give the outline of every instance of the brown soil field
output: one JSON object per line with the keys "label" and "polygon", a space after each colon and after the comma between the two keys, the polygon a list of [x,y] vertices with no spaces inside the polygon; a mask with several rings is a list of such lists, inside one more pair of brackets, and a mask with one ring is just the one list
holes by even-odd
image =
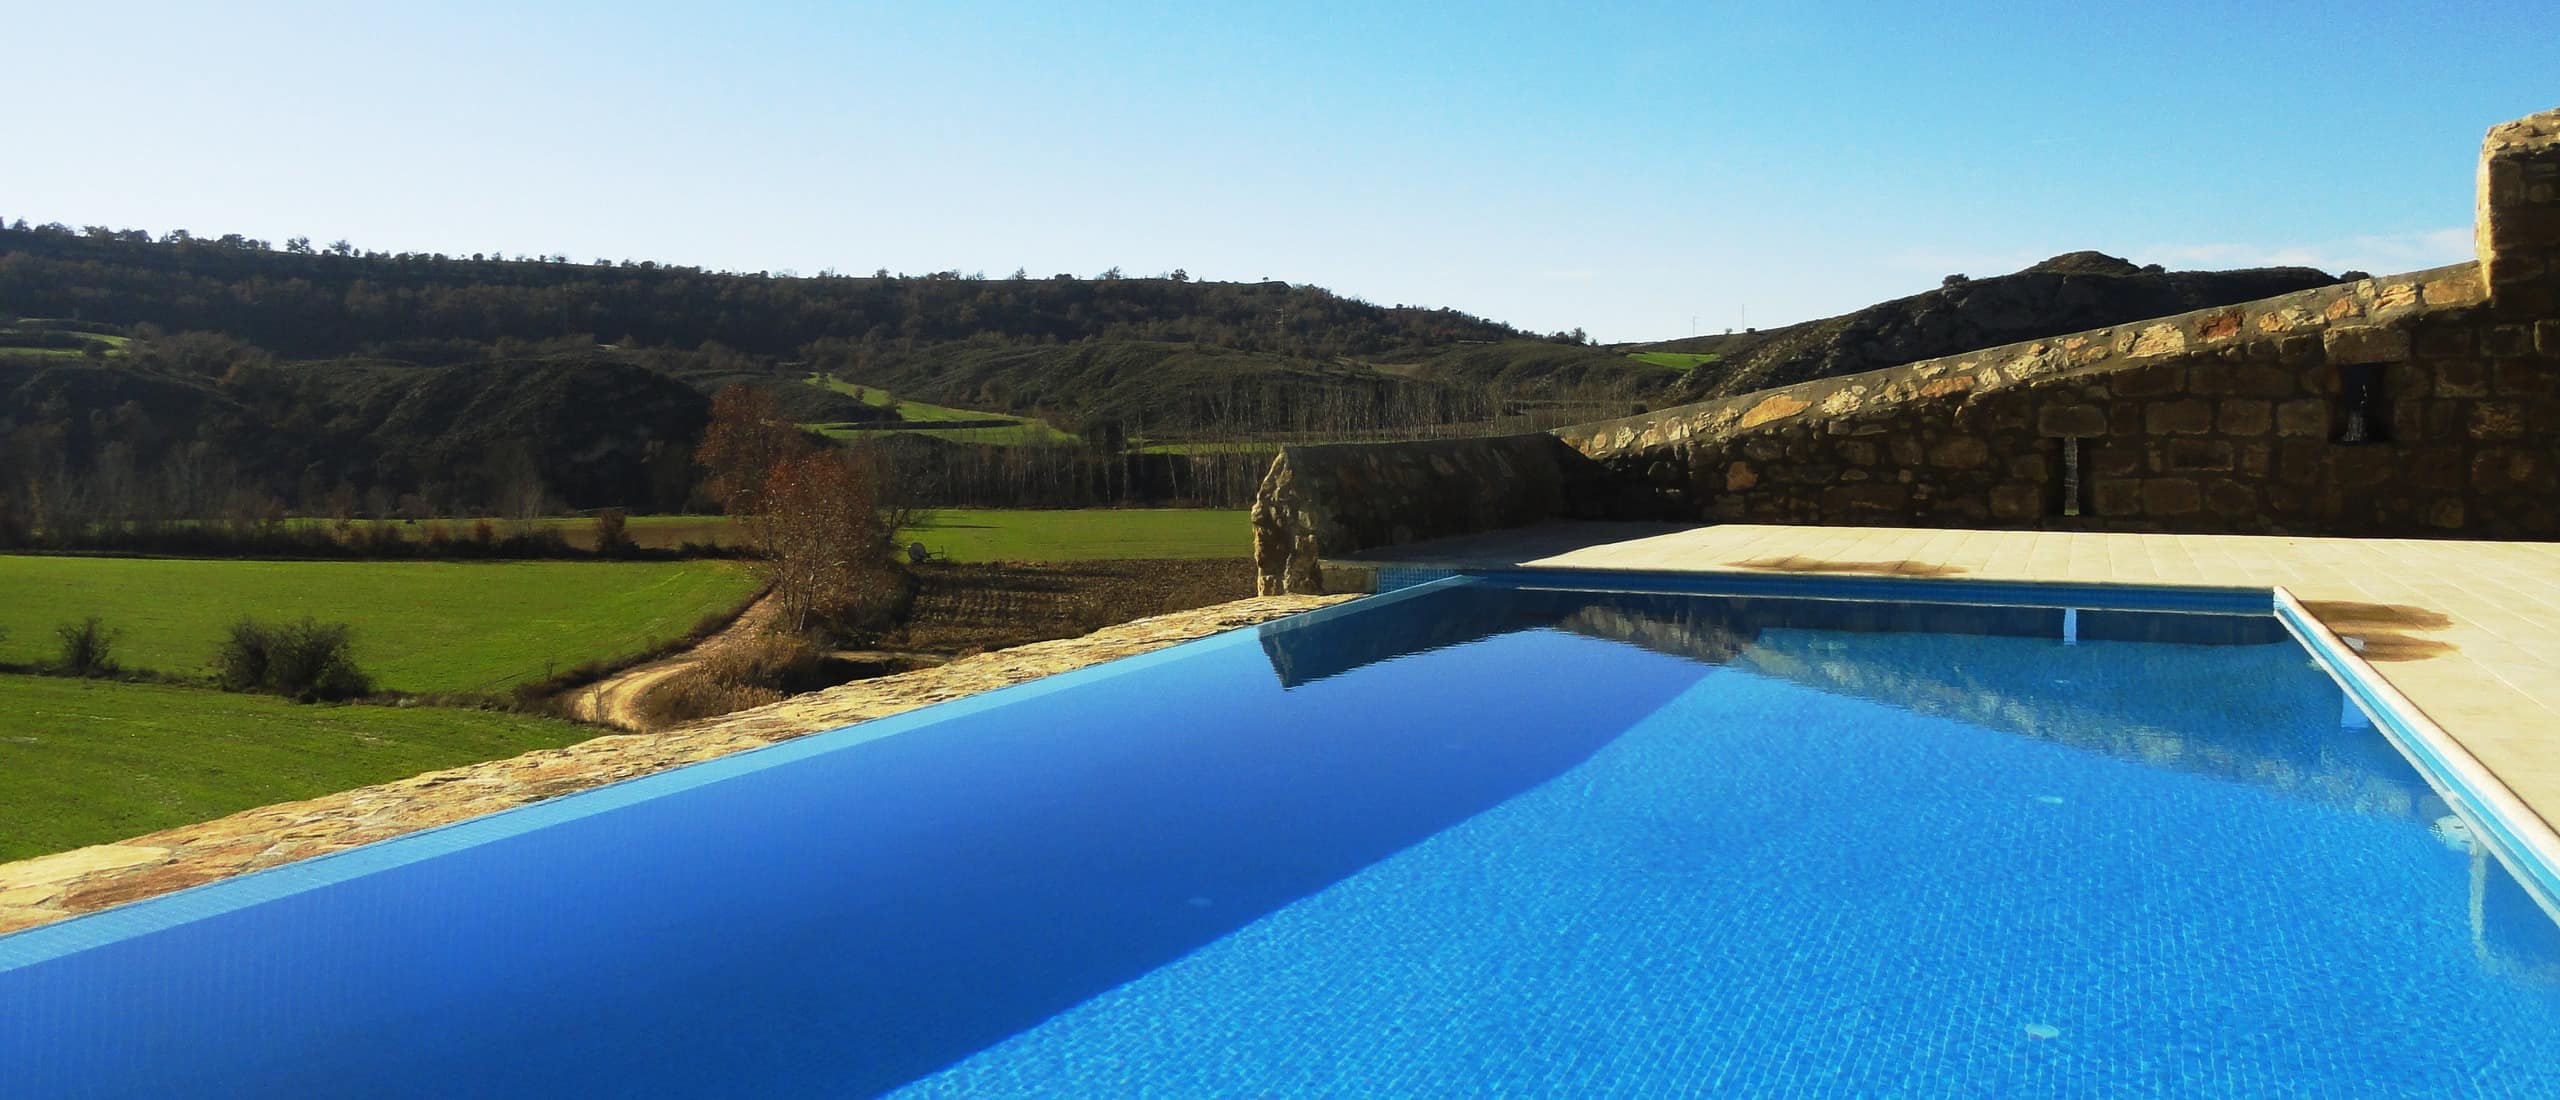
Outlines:
{"label": "brown soil field", "polygon": [[917,568],[920,585],[911,617],[902,631],[883,641],[899,648],[957,655],[1083,635],[1099,628],[1139,618],[1254,596],[1254,575],[1249,558],[1191,560],[1116,560],[1058,563],[931,563]]}

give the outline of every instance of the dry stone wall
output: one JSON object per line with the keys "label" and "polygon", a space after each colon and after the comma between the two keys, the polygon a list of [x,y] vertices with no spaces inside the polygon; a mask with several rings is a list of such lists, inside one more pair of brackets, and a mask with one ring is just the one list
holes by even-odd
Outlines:
{"label": "dry stone wall", "polygon": [[1289,449],[1274,464],[1254,513],[1264,591],[1321,592],[1320,559],[1374,547],[1567,517],[2096,530],[2515,538],[2560,538],[2560,114],[2553,110],[2491,129],[2482,150],[2477,231],[2480,260],[1832,378],[1555,432],[1570,456],[1523,438]]}
{"label": "dry stone wall", "polygon": [[1319,557],[1364,548],[1533,523],[1605,502],[1617,492],[1600,466],[1551,435],[1539,433],[1505,437],[1388,444],[1340,444],[1285,447],[1266,475],[1251,511],[1260,593],[1320,593]]}
{"label": "dry stone wall", "polygon": [[1648,482],[1664,510],[1706,520],[2193,532],[2548,537],[2560,533],[2552,503],[2560,485],[2560,401],[2553,348],[2537,346],[2535,325],[2491,309],[2477,265],[2463,264],[1837,378],[1648,417],[1565,429],[1562,437],[1622,478]]}

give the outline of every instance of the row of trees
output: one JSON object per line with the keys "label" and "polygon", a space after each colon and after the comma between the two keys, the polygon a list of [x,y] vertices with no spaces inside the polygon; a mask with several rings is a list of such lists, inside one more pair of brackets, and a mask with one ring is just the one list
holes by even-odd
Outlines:
{"label": "row of trees", "polygon": [[437,255],[271,250],[248,238],[161,238],[128,229],[85,233],[47,226],[0,229],[0,302],[18,313],[218,331],[297,357],[358,353],[367,346],[427,335],[489,344],[502,339],[543,340],[569,333],[607,333],[616,342],[693,348],[711,340],[760,354],[786,354],[819,339],[948,341],[984,334],[1019,340],[1158,339],[1312,356],[1320,346],[1368,354],[1529,335],[1455,310],[1377,306],[1315,287],[1279,283],[1215,283],[1178,279],[967,279],[948,273],[926,276],[785,278],[653,265],[601,266]]}

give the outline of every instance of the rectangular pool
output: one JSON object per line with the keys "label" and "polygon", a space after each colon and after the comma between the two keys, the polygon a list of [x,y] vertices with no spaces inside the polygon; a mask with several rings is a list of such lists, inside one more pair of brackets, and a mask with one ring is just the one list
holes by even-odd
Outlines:
{"label": "rectangular pool", "polygon": [[2546,909],[2545,866],[2513,851],[2495,817],[2430,781],[2254,593],[2019,589],[1960,584],[1702,583],[1524,573],[1444,581],[0,938],[0,1096],[511,1095],[1144,1096],[2560,1096],[2560,930]]}

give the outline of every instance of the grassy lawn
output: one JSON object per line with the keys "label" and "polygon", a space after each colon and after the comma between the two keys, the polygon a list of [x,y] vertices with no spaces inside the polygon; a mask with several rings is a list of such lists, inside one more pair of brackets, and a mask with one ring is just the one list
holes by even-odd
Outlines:
{"label": "grassy lawn", "polygon": [[165,686],[0,674],[0,862],[121,839],[280,801],[300,799],[593,737],[598,731],[566,722],[498,712],[437,707],[301,706],[280,699]]}
{"label": "grassy lawn", "polygon": [[899,533],[900,542],[920,541],[937,554],[959,562],[1014,561],[1079,561],[1144,558],[1235,558],[1249,556],[1251,537],[1246,510],[1176,509],[1079,510],[946,510],[925,512],[917,525]]}
{"label": "grassy lawn", "polygon": [[1630,354],[1629,358],[1649,364],[1684,371],[1719,360],[1720,356],[1713,353],[1640,352]]}
{"label": "grassy lawn", "polygon": [[29,663],[52,658],[55,626],[94,613],[123,633],[116,653],[125,666],[183,675],[203,670],[227,625],[247,614],[270,620],[311,615],[353,624],[359,664],[385,689],[414,692],[494,693],[593,660],[632,654],[683,634],[706,614],[733,608],[758,586],[743,564],[728,562],[272,562],[4,556],[0,566],[0,660]]}

